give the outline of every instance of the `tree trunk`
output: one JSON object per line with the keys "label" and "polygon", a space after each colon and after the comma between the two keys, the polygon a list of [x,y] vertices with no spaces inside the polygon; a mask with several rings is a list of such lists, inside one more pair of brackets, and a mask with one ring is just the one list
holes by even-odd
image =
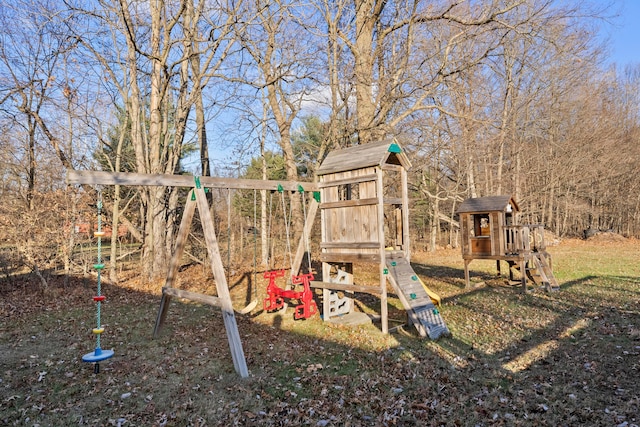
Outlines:
{"label": "tree trunk", "polygon": [[440,213],[439,208],[439,197],[435,197],[432,202],[432,218],[430,230],[430,237],[429,252],[434,253],[436,250],[438,233],[439,229],[440,222],[439,217]]}
{"label": "tree trunk", "polygon": [[354,68],[358,141],[363,144],[373,141],[380,136],[375,124],[376,108],[373,84],[374,62],[377,53],[374,47],[374,30],[386,2],[373,0],[353,0],[356,12],[355,21],[355,43],[352,51],[354,58]]}
{"label": "tree trunk", "polygon": [[[266,268],[269,266],[270,253],[269,250],[269,234],[270,230],[267,229],[268,225],[267,202],[267,190],[260,190],[261,202],[261,254],[262,266]],[[263,126],[262,132],[262,136],[260,140],[261,170],[263,180],[267,180],[268,176],[267,165],[265,154],[265,145],[267,130],[266,126]],[[266,124],[267,110],[267,105],[263,101],[263,120]]]}

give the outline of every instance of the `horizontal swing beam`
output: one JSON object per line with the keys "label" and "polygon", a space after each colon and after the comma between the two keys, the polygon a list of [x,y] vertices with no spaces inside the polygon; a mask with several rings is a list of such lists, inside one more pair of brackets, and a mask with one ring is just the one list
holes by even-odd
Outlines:
{"label": "horizontal swing beam", "polygon": [[[94,171],[67,170],[67,184],[104,185],[152,186],[195,187],[195,176],[187,175],[152,174]],[[301,186],[304,192],[318,191],[317,183],[305,182],[284,181],[249,179],[227,178],[200,176],[199,180],[202,187],[209,188],[248,189],[275,191],[281,190],[294,191],[299,191]]]}
{"label": "horizontal swing beam", "polygon": [[163,294],[204,304],[210,305],[215,307],[222,308],[223,306],[218,297],[214,296],[206,295],[175,288],[163,287]]}

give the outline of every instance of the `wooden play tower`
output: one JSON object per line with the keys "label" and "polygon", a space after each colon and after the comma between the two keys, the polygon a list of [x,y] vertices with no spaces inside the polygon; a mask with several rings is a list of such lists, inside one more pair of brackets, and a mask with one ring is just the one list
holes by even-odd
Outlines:
{"label": "wooden play tower", "polygon": [[[329,153],[317,172],[321,194],[321,239],[322,283],[315,283],[315,287],[323,287],[323,316],[326,321],[353,313],[352,291],[380,293],[380,314],[383,333],[388,333],[387,281],[389,281],[407,311],[409,320],[422,336],[428,336],[434,339],[449,332],[421,281],[410,266],[409,203],[407,181],[407,172],[411,165],[405,153],[394,139],[355,146]],[[353,285],[353,263],[366,263],[377,267],[379,276],[379,288],[373,291],[370,287]]]}
{"label": "wooden play tower", "polygon": [[553,274],[551,256],[546,250],[546,245],[544,237],[544,226],[539,224],[527,225],[518,224],[518,216],[520,209],[513,197],[506,195],[501,195],[466,199],[460,206],[457,211],[460,217],[460,224],[462,243],[461,247],[464,264],[466,287],[470,286],[469,264],[474,260],[496,260],[498,273],[500,273],[500,261],[506,261],[509,267],[510,280],[513,280],[513,270],[519,270],[523,292],[527,292],[527,278],[544,287],[548,291],[555,291],[560,288]]}

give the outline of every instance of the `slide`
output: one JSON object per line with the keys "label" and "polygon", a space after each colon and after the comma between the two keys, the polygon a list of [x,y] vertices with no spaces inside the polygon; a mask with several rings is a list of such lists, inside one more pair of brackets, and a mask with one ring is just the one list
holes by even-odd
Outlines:
{"label": "slide", "polygon": [[439,311],[434,302],[439,305],[440,297],[428,289],[419,278],[401,251],[389,251],[386,255],[386,265],[389,273],[387,277],[391,283],[409,316],[410,321],[414,325],[421,336],[428,336],[432,339],[437,339],[444,335],[451,335]]}

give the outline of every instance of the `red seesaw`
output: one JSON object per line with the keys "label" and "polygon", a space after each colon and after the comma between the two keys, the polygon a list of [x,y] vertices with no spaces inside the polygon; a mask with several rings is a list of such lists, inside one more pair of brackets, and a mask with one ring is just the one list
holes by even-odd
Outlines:
{"label": "red seesaw", "polygon": [[314,275],[309,273],[296,276],[292,276],[292,284],[296,285],[303,284],[303,290],[298,292],[281,288],[276,283],[276,278],[285,277],[285,270],[272,270],[264,273],[264,278],[270,280],[267,289],[268,297],[264,299],[263,306],[265,311],[269,312],[281,309],[284,305],[284,299],[296,299],[301,303],[295,307],[294,319],[306,319],[317,313],[317,306],[313,298],[313,294],[309,282],[314,279]]}

